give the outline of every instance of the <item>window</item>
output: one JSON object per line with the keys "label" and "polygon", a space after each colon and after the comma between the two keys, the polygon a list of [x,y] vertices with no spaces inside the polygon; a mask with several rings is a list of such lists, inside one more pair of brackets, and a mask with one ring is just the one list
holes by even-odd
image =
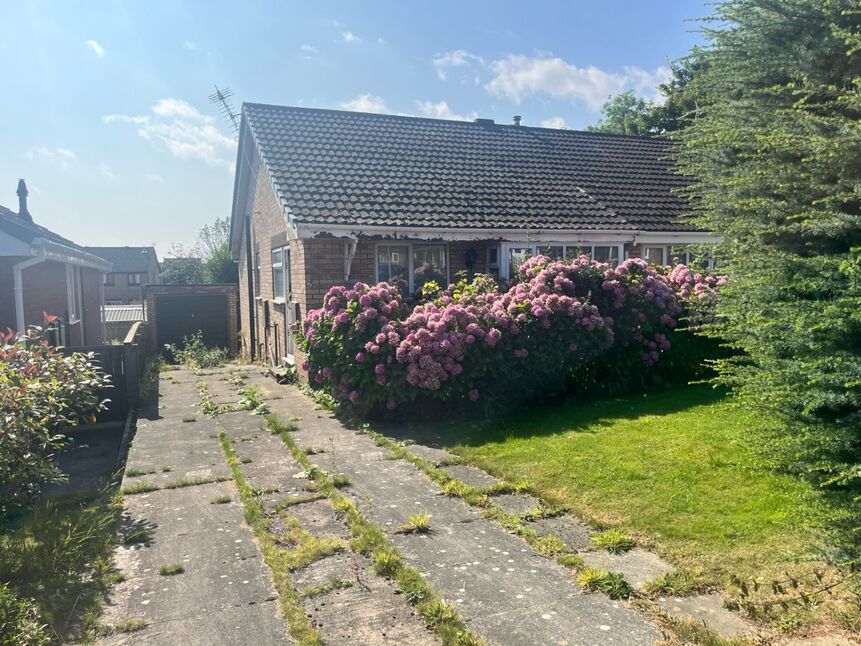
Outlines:
{"label": "window", "polygon": [[377,245],[377,282],[386,282],[396,286],[404,292],[410,292],[409,267],[409,245]]}
{"label": "window", "polygon": [[532,244],[512,243],[503,245],[504,256],[507,266],[502,268],[500,273],[510,278],[514,276],[520,265],[533,255],[545,255],[552,259],[569,261],[582,255],[603,262],[618,264],[621,245],[594,245],[587,243],[564,244],[552,243]]}
{"label": "window", "polygon": [[619,259],[618,252],[618,246],[596,245],[592,247],[592,253],[591,255],[592,259],[602,263],[617,264]]}
{"label": "window", "polygon": [[130,273],[128,276],[128,285],[141,285],[144,274]]}
{"label": "window", "polygon": [[112,273],[105,273],[107,274],[103,274],[103,284],[106,286],[114,286],[114,274]]}
{"label": "window", "polygon": [[291,285],[289,267],[289,250],[285,246],[272,250],[271,254],[272,262],[273,290],[273,299],[280,301],[288,301],[291,291]]}
{"label": "window", "polygon": [[661,246],[651,246],[642,248],[641,258],[651,264],[661,265],[665,264],[665,248]]}
{"label": "window", "polygon": [[66,265],[66,283],[68,307],[68,318],[70,323],[77,323],[80,319],[81,287],[81,278],[80,269],[71,265]]}
{"label": "window", "polygon": [[413,248],[413,291],[419,292],[426,282],[435,281],[440,287],[446,287],[448,283],[447,252],[445,245],[423,245],[415,244]]}
{"label": "window", "polygon": [[445,244],[407,243],[398,244],[378,244],[376,248],[376,264],[377,280],[387,282],[398,287],[403,293],[412,293],[420,290],[425,283],[434,281],[444,288],[448,283],[448,248]]}
{"label": "window", "polygon": [[674,246],[669,248],[670,256],[669,262],[673,264],[681,263],[691,267],[706,270],[714,270],[716,265],[712,248],[705,249],[701,247],[693,246]]}
{"label": "window", "polygon": [[496,246],[486,248],[486,273],[498,278],[500,275],[500,249]]}

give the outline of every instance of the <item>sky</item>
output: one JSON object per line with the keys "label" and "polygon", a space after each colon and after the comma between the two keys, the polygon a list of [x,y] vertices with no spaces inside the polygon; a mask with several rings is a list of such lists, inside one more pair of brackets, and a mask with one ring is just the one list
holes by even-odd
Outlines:
{"label": "sky", "polygon": [[630,89],[650,98],[669,72],[668,64],[702,40],[692,20],[710,13],[704,0],[620,0],[383,2],[156,0],[82,2],[0,1],[0,204],[17,211],[16,180],[27,178],[30,210],[36,222],[83,245],[155,245],[160,258],[168,255],[174,243],[192,246],[202,225],[230,215],[236,142],[234,130],[208,98],[216,85],[232,89],[237,113],[242,101],[416,115],[452,119],[491,118],[506,124],[518,113],[524,125],[581,129],[600,118],[600,107],[610,95]]}

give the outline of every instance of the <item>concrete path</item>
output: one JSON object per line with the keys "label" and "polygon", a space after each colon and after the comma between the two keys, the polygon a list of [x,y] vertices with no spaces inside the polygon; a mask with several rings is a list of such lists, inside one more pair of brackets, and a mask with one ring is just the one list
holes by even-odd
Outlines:
{"label": "concrete path", "polygon": [[[216,433],[216,422],[201,415],[196,407],[199,400],[194,376],[186,371],[174,371],[161,380],[160,418],[140,421],[130,451],[127,470],[153,471],[145,475],[123,478],[124,489],[145,481],[160,487],[196,482],[207,483],[126,495],[122,532],[127,542],[116,550],[116,563],[126,579],[114,587],[100,621],[113,633],[99,640],[98,644],[174,644],[179,645],[292,644],[277,608],[276,595],[249,528],[243,523],[243,508],[237,501],[233,484],[225,479],[229,474]],[[179,574],[161,575],[160,568],[178,564],[185,570]],[[219,496],[229,496],[234,503],[212,504]]]}
{"label": "concrete path", "polygon": [[[300,446],[314,451],[308,458],[322,470],[347,476],[351,484],[344,492],[353,498],[367,518],[387,530],[409,564],[420,570],[435,591],[456,607],[470,631],[489,643],[509,646],[541,644],[651,644],[663,638],[661,632],[636,610],[621,601],[613,601],[603,595],[583,593],[567,568],[534,553],[522,539],[513,535],[458,498],[446,497],[435,482],[404,460],[394,460],[369,437],[348,429],[328,413],[316,410],[312,402],[293,386],[279,386],[265,377],[252,373],[249,382],[259,386],[273,412],[283,421],[297,419],[298,430],[291,434]],[[431,513],[430,534],[400,534],[395,530],[407,523],[410,512]]]}

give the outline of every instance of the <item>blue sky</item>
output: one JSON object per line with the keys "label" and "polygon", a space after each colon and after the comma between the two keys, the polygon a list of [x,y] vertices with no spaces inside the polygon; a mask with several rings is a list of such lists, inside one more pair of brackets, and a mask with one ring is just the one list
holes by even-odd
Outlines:
{"label": "blue sky", "polygon": [[623,0],[548,2],[195,2],[151,0],[130,2],[3,2],[0,29],[0,203],[17,211],[15,185],[24,176],[30,187],[30,209],[37,222],[84,245],[155,244],[162,258],[174,243],[192,244],[201,225],[230,214],[235,146],[232,130],[208,100],[215,84],[233,89],[238,104],[247,101],[470,119],[479,116],[509,123],[513,114],[523,114],[523,125],[581,128],[597,119],[605,96],[630,88],[648,97],[667,73],[667,61],[682,55],[700,39],[689,20],[709,13],[703,0]]}

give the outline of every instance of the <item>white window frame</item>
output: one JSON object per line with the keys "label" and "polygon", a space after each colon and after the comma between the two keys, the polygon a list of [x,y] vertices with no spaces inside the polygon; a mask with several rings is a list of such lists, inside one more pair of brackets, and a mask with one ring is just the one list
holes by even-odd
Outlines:
{"label": "white window frame", "polygon": [[[668,264],[672,262],[674,257],[679,257],[679,260],[690,268],[693,254],[689,250],[689,245],[670,245],[666,251]],[[705,261],[706,265],[705,269],[712,272],[715,268],[715,260],[712,246],[710,250],[708,257]],[[673,247],[680,248],[684,249],[678,253],[673,254]]]}
{"label": "white window frame", "polygon": [[[288,246],[282,246],[271,249],[270,256],[272,268],[272,278],[273,300],[278,303],[285,303],[290,301],[292,296],[292,283],[290,273],[290,251]],[[276,269],[280,269],[282,273],[282,283],[283,291],[280,295],[275,293],[275,275]],[[277,265],[274,260],[274,253],[280,252],[280,261]]]}
{"label": "white window frame", "polygon": [[670,260],[669,257],[668,249],[667,245],[655,244],[644,244],[646,243],[640,245],[640,257],[648,262],[647,258],[645,256],[645,250],[649,248],[661,248],[661,260],[660,265],[668,265]]}
{"label": "white window frame", "polygon": [[74,265],[66,264],[66,277],[67,307],[69,323],[74,324],[81,321],[82,303],[82,292],[80,268]]}
{"label": "white window frame", "polygon": [[539,247],[562,247],[562,259],[567,259],[569,249],[580,250],[593,259],[595,247],[617,247],[617,262],[621,262],[624,252],[624,242],[577,242],[572,243],[556,241],[540,242],[509,242],[500,244],[500,276],[507,279],[512,278],[509,256],[510,249],[530,248],[531,257],[536,255]]}
{"label": "white window frame", "polygon": [[450,246],[448,242],[443,243],[419,241],[409,241],[395,240],[393,241],[377,242],[374,247],[374,277],[375,281],[379,282],[379,247],[385,247],[390,246],[408,248],[408,261],[407,265],[408,277],[408,286],[409,294],[415,293],[414,258],[413,246],[433,246],[444,247],[446,259],[446,283],[451,284],[451,261]]}
{"label": "white window frame", "polygon": [[127,286],[139,286],[143,284],[143,278],[145,274],[135,272],[127,273]]}

